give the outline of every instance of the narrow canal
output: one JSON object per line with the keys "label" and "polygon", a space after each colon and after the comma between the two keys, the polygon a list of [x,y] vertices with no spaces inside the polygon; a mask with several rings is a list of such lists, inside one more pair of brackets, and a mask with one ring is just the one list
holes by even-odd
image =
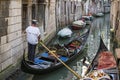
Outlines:
{"label": "narrow canal", "polygon": [[[80,75],[81,75],[82,71],[82,61],[83,57],[87,57],[87,59],[91,64],[91,60],[92,61],[94,57],[96,52],[97,52],[99,45],[100,39],[100,35],[103,38],[104,42],[108,48],[109,50],[110,48],[110,30],[109,32],[110,28],[110,23],[109,18],[110,20],[110,16],[109,14],[105,14],[105,16],[103,17],[95,18],[92,23],[91,26],[91,31],[87,41],[87,43],[83,53],[82,53],[73,61],[69,64],[70,67]],[[56,71],[48,73],[49,74],[41,75],[32,75],[24,73],[20,74],[22,75],[18,77],[19,78],[15,80],[76,80],[76,78],[66,67],[62,67],[62,68],[56,70]]]}

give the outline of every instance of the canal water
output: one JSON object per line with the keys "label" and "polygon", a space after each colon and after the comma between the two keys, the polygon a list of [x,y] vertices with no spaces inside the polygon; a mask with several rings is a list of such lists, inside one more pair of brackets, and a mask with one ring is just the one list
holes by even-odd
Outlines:
{"label": "canal water", "polygon": [[[94,18],[93,22],[91,24],[91,30],[88,38],[87,43],[83,52],[84,53],[82,53],[77,57],[76,58],[76,59],[67,65],[70,67],[76,72],[80,75],[82,74],[82,61],[83,57],[86,57],[88,62],[91,63],[91,62],[95,56],[97,52],[98,48],[100,44],[99,45],[100,41],[100,36],[102,37],[105,44],[108,48],[109,50],[110,48],[110,20],[109,22],[110,18],[110,14],[105,14],[105,16],[103,17]],[[55,71],[42,75],[32,75],[24,73],[21,74],[21,76],[18,76],[20,77],[15,80],[76,80],[76,77],[65,67],[60,67],[62,68],[58,69]]]}

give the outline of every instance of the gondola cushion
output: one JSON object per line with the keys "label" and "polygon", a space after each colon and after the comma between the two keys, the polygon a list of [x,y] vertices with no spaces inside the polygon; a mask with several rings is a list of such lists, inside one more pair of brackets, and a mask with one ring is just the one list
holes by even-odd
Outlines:
{"label": "gondola cushion", "polygon": [[40,56],[47,57],[49,56],[48,52],[47,52],[40,54]]}
{"label": "gondola cushion", "polygon": [[[60,56],[59,58],[63,61],[67,61],[68,59],[68,58],[64,56]],[[46,57],[50,56],[49,55],[46,51],[45,53],[41,54],[41,56]]]}
{"label": "gondola cushion", "polygon": [[35,58],[35,64],[39,64],[45,61],[46,60],[38,59],[40,58]]}
{"label": "gondola cushion", "polygon": [[66,60],[67,62],[68,58],[63,56],[61,56],[60,59],[65,62]]}

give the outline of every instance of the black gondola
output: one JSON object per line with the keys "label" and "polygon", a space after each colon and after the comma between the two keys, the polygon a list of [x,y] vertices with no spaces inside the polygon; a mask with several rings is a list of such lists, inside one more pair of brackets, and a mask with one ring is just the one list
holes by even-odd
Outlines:
{"label": "black gondola", "polygon": [[[41,74],[50,72],[55,70],[63,66],[63,64],[57,60],[52,56],[49,55],[49,52],[45,51],[47,52],[44,52],[40,54],[35,58],[35,62],[34,63],[27,60],[26,60],[24,55],[23,54],[23,59],[21,63],[21,67],[22,71],[27,73],[34,74]],[[49,46],[52,48],[49,48],[50,50],[56,53],[57,53],[57,54],[60,60],[61,59],[64,63],[68,64],[67,63],[73,60],[79,55],[80,55],[80,52],[81,54],[85,46],[87,39],[89,35],[90,29],[88,29],[88,31],[82,35],[78,37],[77,37],[69,43],[68,44],[64,44],[64,46],[61,46],[57,44],[58,45]],[[63,54],[64,53],[66,54]]]}
{"label": "black gondola", "polygon": [[103,17],[104,15],[104,13],[100,12],[92,15],[95,17]]}
{"label": "black gondola", "polygon": [[108,76],[112,79],[98,79],[101,80],[119,80],[119,73],[118,66],[117,66],[115,57],[113,53],[109,51],[107,47],[105,45],[101,37],[100,38],[100,45],[97,53],[95,57],[89,67],[86,73],[87,74],[89,74],[96,70],[97,72],[97,70],[101,70],[108,75],[110,75]]}

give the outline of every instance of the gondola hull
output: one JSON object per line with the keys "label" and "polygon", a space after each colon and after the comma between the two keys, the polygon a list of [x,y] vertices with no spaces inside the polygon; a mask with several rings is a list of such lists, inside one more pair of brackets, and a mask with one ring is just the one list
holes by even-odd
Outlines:
{"label": "gondola hull", "polygon": [[104,15],[102,12],[100,13],[93,14],[94,17],[103,17]]}
{"label": "gondola hull", "polygon": [[[116,62],[116,60],[113,54],[110,54],[112,53],[108,50],[103,41],[101,37],[100,39],[100,45],[97,53],[91,64],[88,69],[86,73],[87,74],[88,74],[93,71],[97,70],[101,70],[103,71],[108,75],[110,75],[108,76],[112,79],[106,79],[109,80],[119,80],[119,72]],[[107,61],[108,60],[110,61]]]}
{"label": "gondola hull", "polygon": [[[31,63],[31,62],[26,60],[24,56],[23,55],[23,59],[21,63],[21,67],[22,71],[27,73],[34,74],[43,74],[56,70],[61,67],[63,66],[63,64],[59,62],[55,63],[56,64],[51,64],[50,66],[46,68],[41,68],[41,66],[40,68],[41,64],[37,64]],[[67,64],[68,63],[75,59],[79,54],[80,56],[80,52],[81,54],[85,46],[85,45],[89,34],[90,28],[87,32],[79,37],[76,37],[78,38],[74,40],[67,44],[67,46],[65,43],[65,47],[64,45],[65,49],[66,49],[70,48],[70,44],[75,41],[80,41],[81,43],[81,45],[80,46],[75,48],[73,54],[68,56],[61,56],[60,58],[63,62]],[[45,54],[43,57],[43,58],[40,58],[40,59],[44,60],[43,59],[44,58],[45,61],[46,59],[46,57],[45,56],[49,54],[45,52],[44,54]],[[39,60],[39,55],[38,57],[37,60],[38,58]],[[70,52],[68,49],[69,53],[70,53]]]}
{"label": "gondola hull", "polygon": [[71,28],[74,30],[78,30],[82,29],[86,27],[86,23],[82,20],[77,20],[79,21],[74,21],[72,24]]}

